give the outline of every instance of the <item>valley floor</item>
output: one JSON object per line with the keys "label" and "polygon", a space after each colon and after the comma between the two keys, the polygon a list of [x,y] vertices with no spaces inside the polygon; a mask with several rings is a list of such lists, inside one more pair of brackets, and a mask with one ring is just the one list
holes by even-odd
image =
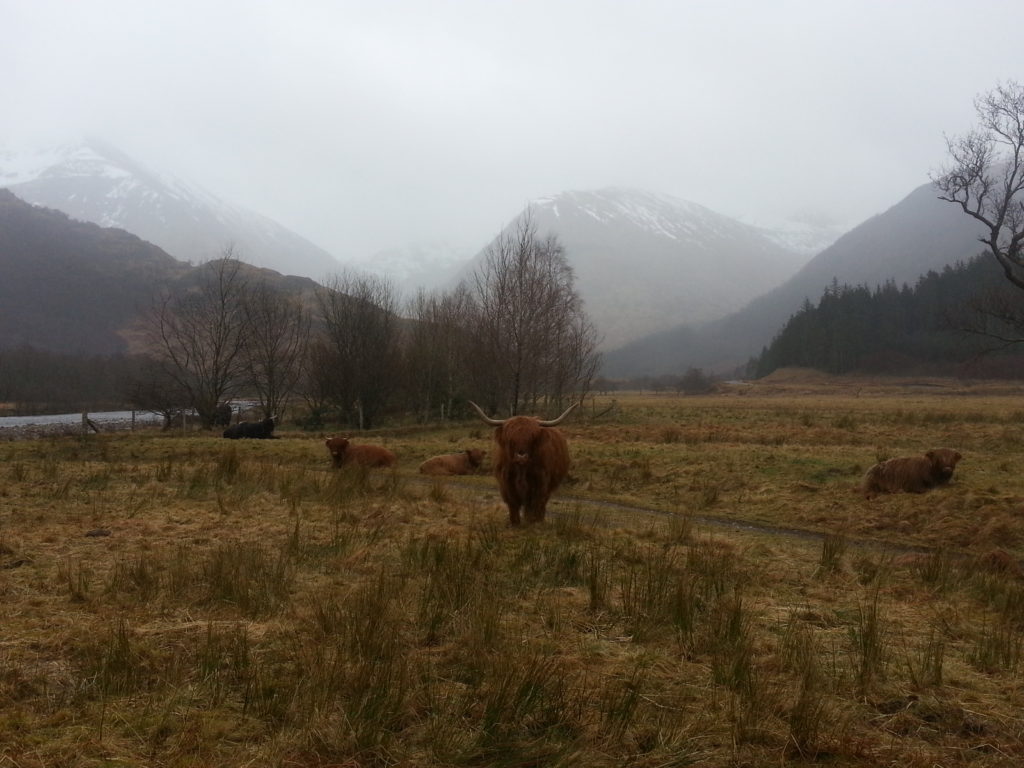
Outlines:
{"label": "valley floor", "polygon": [[[420,460],[439,453],[489,445],[489,430],[473,422],[374,433],[361,440],[385,445],[400,457],[397,471],[332,472],[322,436],[284,429],[280,441],[240,441],[148,431],[0,442],[0,766],[410,765],[755,766],[770,764],[1008,766],[1024,762],[1024,477],[1024,409],[1018,388],[945,382],[836,382],[793,375],[695,398],[620,392],[590,399],[566,425],[575,464],[544,525],[511,530],[489,475],[430,481],[415,472]],[[875,460],[951,446],[964,454],[952,485],[928,493],[862,498],[856,484]]]}

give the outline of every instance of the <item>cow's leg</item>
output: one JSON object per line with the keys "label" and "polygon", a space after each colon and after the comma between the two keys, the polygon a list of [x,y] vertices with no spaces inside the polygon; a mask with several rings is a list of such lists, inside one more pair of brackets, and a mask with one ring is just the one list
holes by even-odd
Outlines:
{"label": "cow's leg", "polygon": [[541,495],[532,495],[525,501],[525,514],[527,523],[536,523],[543,522],[545,518],[547,497]]}
{"label": "cow's leg", "polygon": [[521,524],[520,513],[520,508],[524,505],[519,496],[512,489],[502,493],[502,497],[507,506],[509,513],[509,521],[511,526],[517,526]]}
{"label": "cow's leg", "polygon": [[510,502],[507,503],[509,514],[509,521],[511,526],[518,526],[521,524],[520,511],[519,506]]}

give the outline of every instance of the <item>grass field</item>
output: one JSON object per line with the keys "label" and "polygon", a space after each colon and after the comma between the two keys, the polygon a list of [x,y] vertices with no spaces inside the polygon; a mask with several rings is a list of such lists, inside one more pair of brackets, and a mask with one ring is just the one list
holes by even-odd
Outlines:
{"label": "grass field", "polygon": [[[386,430],[356,439],[385,445],[399,455],[398,471],[331,471],[322,435],[282,429],[279,441],[238,441],[145,432],[0,443],[0,768],[58,766],[763,766],[768,765],[1017,766],[1024,762],[1024,389],[936,382],[861,382],[780,378],[706,397],[630,394],[591,400],[566,422],[574,466],[543,525],[511,530],[490,475],[435,481],[417,475],[418,462],[436,453],[489,445],[490,430],[477,423]],[[862,473],[878,459],[945,446],[964,453],[953,485],[925,494],[864,499],[854,491]]]}

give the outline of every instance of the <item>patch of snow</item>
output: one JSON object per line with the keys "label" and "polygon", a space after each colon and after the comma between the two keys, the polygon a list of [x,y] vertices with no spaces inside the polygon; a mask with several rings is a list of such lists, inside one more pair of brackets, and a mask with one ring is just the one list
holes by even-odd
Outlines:
{"label": "patch of snow", "polygon": [[809,257],[815,256],[836,241],[848,228],[837,223],[795,219],[786,219],[769,222],[763,220],[754,225],[769,239],[783,247]]}

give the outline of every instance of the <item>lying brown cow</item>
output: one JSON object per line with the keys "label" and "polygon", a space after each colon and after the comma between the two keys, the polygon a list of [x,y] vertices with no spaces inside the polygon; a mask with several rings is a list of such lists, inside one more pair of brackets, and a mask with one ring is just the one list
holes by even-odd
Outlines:
{"label": "lying brown cow", "polygon": [[418,469],[420,473],[430,475],[464,475],[473,473],[479,470],[486,453],[483,449],[468,449],[458,453],[448,454],[433,457],[423,462]]}
{"label": "lying brown cow", "polygon": [[876,464],[869,469],[862,480],[861,489],[866,498],[871,498],[879,493],[889,493],[902,492],[921,493],[934,487],[948,483],[952,477],[956,465],[962,458],[961,454],[953,449],[943,448],[928,451],[921,456],[895,458]]}
{"label": "lying brown cow", "polygon": [[348,439],[340,437],[332,437],[325,441],[335,468],[351,464],[372,468],[377,467],[392,467],[396,462],[396,455],[389,450],[380,446],[351,444]]}
{"label": "lying brown cow", "polygon": [[511,525],[520,525],[520,510],[524,511],[527,523],[544,521],[547,501],[568,474],[570,459],[567,440],[560,430],[555,428],[579,403],[574,404],[554,420],[543,420],[527,416],[517,416],[506,419],[495,419],[488,416],[473,401],[468,401],[484,422],[495,427],[494,436],[496,446],[494,469],[501,495],[507,506]]}

